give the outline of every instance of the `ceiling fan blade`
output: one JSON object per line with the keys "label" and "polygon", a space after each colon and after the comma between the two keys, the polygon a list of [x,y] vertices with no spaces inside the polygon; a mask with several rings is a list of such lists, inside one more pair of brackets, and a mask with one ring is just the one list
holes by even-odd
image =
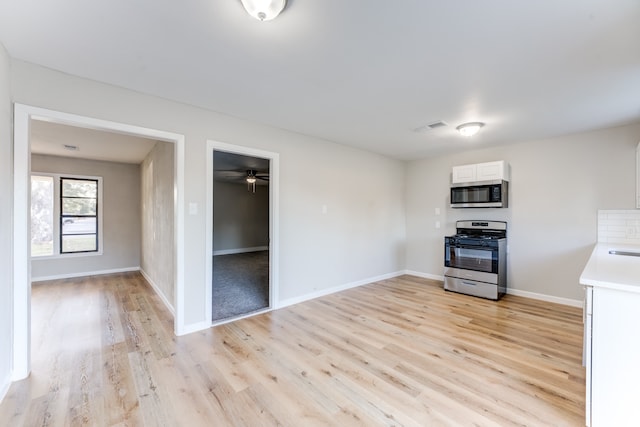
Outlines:
{"label": "ceiling fan blade", "polygon": [[219,176],[224,176],[233,177],[237,176],[239,177],[246,176],[246,174],[245,172],[235,171],[219,171],[217,170],[213,173]]}

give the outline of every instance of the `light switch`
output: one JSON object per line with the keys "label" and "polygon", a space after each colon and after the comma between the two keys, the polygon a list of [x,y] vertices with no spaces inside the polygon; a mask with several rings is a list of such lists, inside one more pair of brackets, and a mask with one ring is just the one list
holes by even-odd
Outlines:
{"label": "light switch", "polygon": [[190,202],[189,205],[189,215],[197,215],[198,213],[198,204],[194,202]]}
{"label": "light switch", "polygon": [[440,215],[440,208],[437,208],[436,206],[435,211],[435,215]]}
{"label": "light switch", "polygon": [[435,224],[435,228],[438,229],[440,228],[440,221],[436,221]]}
{"label": "light switch", "polygon": [[323,204],[322,207],[322,214],[327,214],[328,209],[326,204]]}

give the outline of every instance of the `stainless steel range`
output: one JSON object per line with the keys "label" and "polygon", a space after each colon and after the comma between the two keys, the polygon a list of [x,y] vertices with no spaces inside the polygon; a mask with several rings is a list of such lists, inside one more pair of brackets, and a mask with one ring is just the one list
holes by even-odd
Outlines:
{"label": "stainless steel range", "polygon": [[456,221],[456,235],[445,237],[445,256],[444,289],[465,294],[496,300],[506,293],[506,237],[507,223],[500,221]]}

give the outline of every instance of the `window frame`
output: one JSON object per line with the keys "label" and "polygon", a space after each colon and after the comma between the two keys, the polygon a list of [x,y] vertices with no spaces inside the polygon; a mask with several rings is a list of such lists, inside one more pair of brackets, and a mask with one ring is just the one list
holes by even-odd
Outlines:
{"label": "window frame", "polygon": [[[54,201],[53,218],[53,254],[35,256],[31,254],[31,244],[29,244],[29,252],[31,260],[55,259],[79,257],[96,256],[103,255],[103,226],[104,222],[103,209],[103,178],[99,176],[31,171],[29,182],[29,194],[31,194],[31,176],[45,176],[52,177],[54,181],[53,186],[54,192],[53,197]],[[62,180],[66,178],[93,181],[97,181],[97,213],[96,217],[97,225],[96,235],[97,243],[97,250],[77,252],[62,252],[62,190],[61,192]],[[31,218],[29,221],[29,236],[31,236]]]}
{"label": "window frame", "polygon": [[[93,253],[98,252],[101,239],[98,232],[98,228],[101,222],[98,214],[100,206],[99,200],[100,194],[98,180],[93,178],[84,178],[70,177],[65,175],[59,177],[60,195],[60,212],[58,217],[60,225],[59,232],[59,253],[62,255],[82,253]],[[96,198],[78,197],[66,196],[63,194],[64,182],[67,181],[76,181],[95,182]],[[65,199],[76,199],[95,200],[95,215],[67,215],[63,213],[63,208]],[[95,249],[75,251],[64,251],[64,236],[80,236],[82,235],[95,235]],[[64,233],[64,223],[67,218],[95,218],[95,233]]]}

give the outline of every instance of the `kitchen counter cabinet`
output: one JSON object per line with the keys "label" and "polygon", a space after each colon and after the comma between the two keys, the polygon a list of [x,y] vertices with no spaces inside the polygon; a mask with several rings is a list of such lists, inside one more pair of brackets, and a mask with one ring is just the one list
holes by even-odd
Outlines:
{"label": "kitchen counter cabinet", "polygon": [[608,426],[640,426],[640,414],[637,409],[640,404],[640,335],[637,330],[640,325],[640,257],[608,254],[610,249],[626,250],[640,253],[640,247],[606,244],[601,243],[596,246],[580,278],[580,283],[586,286],[585,315],[585,362],[587,383],[586,394],[586,424],[593,427]]}

